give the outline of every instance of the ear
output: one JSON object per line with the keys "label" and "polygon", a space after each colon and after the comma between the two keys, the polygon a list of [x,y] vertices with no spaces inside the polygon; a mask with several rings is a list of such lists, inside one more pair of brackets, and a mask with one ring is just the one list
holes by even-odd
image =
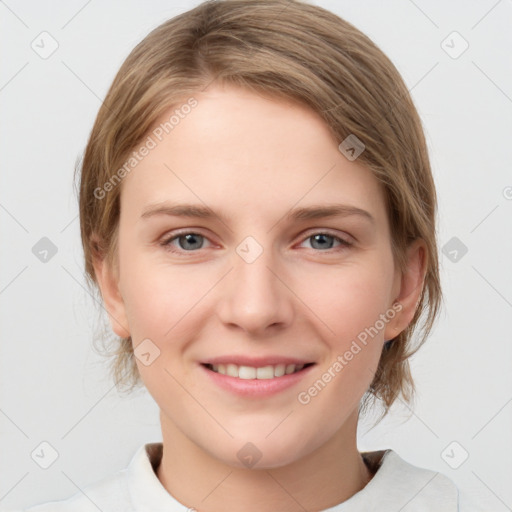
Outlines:
{"label": "ear", "polygon": [[407,248],[407,268],[403,275],[399,273],[396,278],[396,288],[400,290],[395,293],[394,308],[398,313],[386,325],[384,341],[387,341],[397,337],[410,323],[414,317],[423,288],[424,280],[427,267],[427,247],[424,239],[417,239]]}
{"label": "ear", "polygon": [[108,313],[111,326],[113,331],[119,336],[126,339],[130,334],[124,301],[120,292],[119,285],[119,280],[118,273],[108,263],[105,258],[97,256],[93,256],[93,264],[96,277],[101,293],[105,307]]}

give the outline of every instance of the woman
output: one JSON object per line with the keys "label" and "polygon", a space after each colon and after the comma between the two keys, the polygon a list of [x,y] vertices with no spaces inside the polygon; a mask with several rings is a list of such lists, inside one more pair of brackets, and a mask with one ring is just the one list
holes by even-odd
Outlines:
{"label": "woman", "polygon": [[[427,338],[441,304],[435,229],[436,195],[421,123],[403,80],[389,59],[358,29],[324,9],[296,0],[228,0],[203,3],[157,27],[133,50],[120,69],[99,112],[85,152],[80,175],[80,221],[87,276],[101,292],[113,330],[120,339],[114,374],[118,385],[144,385],[159,405],[163,442],[142,445],[127,469],[85,489],[68,500],[40,505],[29,511],[104,510],[293,511],[420,510],[457,511],[464,505],[453,482],[441,474],[409,464],[392,450],[359,453],[356,436],[358,417],[380,400],[386,413],[397,398],[410,402],[414,388],[407,360]],[[410,341],[423,311],[426,316],[422,337],[415,347]]]}

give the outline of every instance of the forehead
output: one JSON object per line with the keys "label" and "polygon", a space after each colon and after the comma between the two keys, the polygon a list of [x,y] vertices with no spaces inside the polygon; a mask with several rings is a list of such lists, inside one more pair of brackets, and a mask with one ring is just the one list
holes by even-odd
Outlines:
{"label": "forehead", "polygon": [[222,207],[226,214],[266,216],[273,218],[289,208],[306,204],[339,203],[351,204],[369,210],[376,219],[384,215],[384,199],[382,189],[371,171],[356,161],[350,161],[339,151],[337,142],[321,117],[312,110],[294,101],[265,97],[246,90],[230,86],[212,86],[204,92],[194,94],[196,106],[179,111],[180,105],[173,106],[155,124],[149,134],[153,146],[123,181],[122,202],[140,215],[149,203],[163,202],[170,199],[183,202],[202,203],[209,207]]}

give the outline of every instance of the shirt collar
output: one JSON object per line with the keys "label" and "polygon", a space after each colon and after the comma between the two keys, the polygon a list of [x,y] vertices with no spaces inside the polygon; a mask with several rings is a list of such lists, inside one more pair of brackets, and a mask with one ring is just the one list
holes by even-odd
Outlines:
{"label": "shirt collar", "polygon": [[128,489],[134,509],[138,512],[183,512],[191,510],[179,502],[164,488],[156,474],[156,470],[162,457],[163,449],[163,444],[159,442],[142,445],[136,452],[126,470]]}
{"label": "shirt collar", "polygon": [[[374,476],[366,486],[346,501],[328,509],[323,512],[353,512],[364,510],[395,511],[398,506],[404,506],[408,503],[436,503],[440,499],[440,507],[437,512],[457,510],[457,489],[449,479],[440,473],[414,466],[401,458],[397,453],[390,449],[362,453],[363,458]],[[156,470],[162,458],[163,446],[161,442],[143,444],[137,451],[125,471],[130,495],[134,508],[138,512],[188,512],[190,508],[180,503],[163,487],[156,474]]]}

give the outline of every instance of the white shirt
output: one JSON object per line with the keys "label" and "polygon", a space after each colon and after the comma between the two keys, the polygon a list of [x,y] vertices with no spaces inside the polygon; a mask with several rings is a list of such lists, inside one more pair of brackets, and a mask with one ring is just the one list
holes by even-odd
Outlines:
{"label": "white shirt", "polygon": [[[480,509],[461,501],[456,485],[447,477],[438,472],[414,466],[404,460],[394,450],[388,449],[375,452],[363,452],[362,455],[370,466],[375,465],[376,473],[366,486],[347,500],[322,512],[360,512],[364,511],[395,512],[472,512]],[[147,443],[139,448],[126,468],[100,481],[87,486],[80,492],[65,500],[48,502],[25,509],[25,512],[114,512],[190,512],[190,508],[176,500],[161,484],[155,472],[162,457],[162,443]]]}

